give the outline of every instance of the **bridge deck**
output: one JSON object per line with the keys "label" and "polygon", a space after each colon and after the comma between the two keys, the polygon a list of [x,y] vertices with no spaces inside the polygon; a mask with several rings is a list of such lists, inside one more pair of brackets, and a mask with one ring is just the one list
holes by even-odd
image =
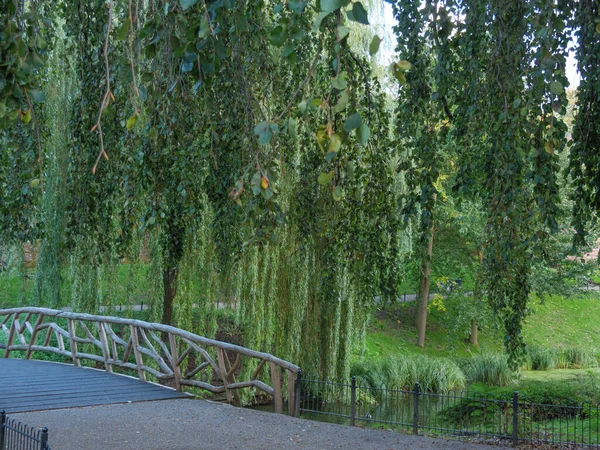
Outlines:
{"label": "bridge deck", "polygon": [[38,361],[14,359],[0,358],[0,408],[10,413],[120,403],[182,398],[190,397],[171,389],[124,376],[87,368],[76,367],[66,364]]}

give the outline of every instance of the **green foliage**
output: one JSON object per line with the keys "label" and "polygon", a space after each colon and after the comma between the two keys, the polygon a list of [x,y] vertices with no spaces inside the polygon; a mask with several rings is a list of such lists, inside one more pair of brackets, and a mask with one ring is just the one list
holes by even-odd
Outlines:
{"label": "green foliage", "polygon": [[[472,385],[465,396],[461,397],[459,401],[446,407],[441,413],[441,418],[451,424],[463,426],[492,426],[501,422],[510,422],[512,415],[512,399],[515,388],[490,388],[484,385]],[[529,382],[519,386],[518,397],[522,408],[526,408],[523,413],[528,415],[535,422],[556,419],[573,418],[578,414],[578,410],[569,406],[579,406],[585,399],[578,390],[578,385],[559,383],[549,383]],[[535,403],[539,405],[532,407],[526,407],[526,403]],[[555,428],[563,427],[557,424]]]}
{"label": "green foliage", "polygon": [[48,98],[45,111],[47,123],[46,128],[48,136],[44,165],[46,170],[44,188],[42,195],[42,219],[44,226],[44,238],[41,243],[37,265],[34,293],[34,304],[54,307],[61,303],[60,299],[61,291],[61,261],[61,253],[65,240],[66,215],[65,210],[68,203],[66,174],[68,165],[70,131],[69,127],[72,95],[75,91],[72,74],[67,70],[67,56],[63,44],[58,44],[54,50],[51,65],[54,70],[47,83]]}
{"label": "green foliage", "polygon": [[574,190],[571,197],[575,204],[573,210],[573,224],[576,234],[574,241],[575,245],[582,245],[589,229],[588,224],[591,218],[595,217],[600,207],[599,198],[594,192],[600,172],[600,165],[599,152],[600,138],[598,126],[600,119],[600,106],[597,100],[600,93],[600,42],[598,38],[597,28],[594,21],[598,16],[598,4],[592,0],[585,0],[577,4],[574,16],[574,28],[578,43],[577,56],[579,72],[583,75],[578,89],[576,114],[570,150],[569,172]]}
{"label": "green foliage", "polygon": [[42,22],[49,23],[40,17],[36,8],[25,8],[25,2],[16,2],[12,0],[1,0],[0,5],[1,15],[0,24],[2,37],[0,44],[0,130],[6,129],[15,124],[19,120],[25,124],[31,122],[33,103],[42,103],[46,97],[40,87],[40,70],[45,64],[44,60],[47,47],[46,35],[42,30]]}
{"label": "green foliage", "polygon": [[[392,74],[400,83],[395,115],[390,114],[391,95],[376,79],[369,57],[380,51],[381,38],[371,35],[362,43],[355,28],[370,23],[364,3],[335,0],[304,2],[153,0],[143,3],[91,0],[86,3],[0,0],[3,9],[0,72],[0,221],[2,246],[42,240],[35,292],[36,304],[62,304],[69,289],[71,306],[91,312],[121,302],[121,259],[130,259],[128,284],[141,280],[140,243],[149,240],[150,253],[147,288],[126,292],[128,305],[147,293],[153,319],[189,326],[209,335],[216,334],[215,302],[236,303],[236,318],[247,345],[291,359],[323,375],[346,377],[351,353],[362,345],[367,316],[376,297],[387,303],[396,299],[402,276],[411,272],[410,264],[401,264],[402,253],[412,253],[414,272],[419,270],[432,224],[443,242],[461,242],[454,256],[434,251],[434,276],[461,278],[476,291],[472,301],[456,304],[461,334],[471,319],[483,326],[491,311],[480,307],[485,292],[493,313],[501,320],[512,364],[524,354],[521,324],[530,310],[527,303],[538,267],[547,267],[549,234],[557,229],[557,158],[564,146],[566,101],[564,68],[570,29],[577,30],[583,79],[570,177],[582,186],[575,193],[577,207],[593,202],[594,139],[593,129],[596,63],[592,34],[593,1],[580,2],[573,18],[568,4],[453,2],[395,1],[397,52]],[[205,321],[190,320],[196,307],[202,311]],[[55,29],[42,29],[41,11]],[[48,98],[45,110],[32,105]]]}

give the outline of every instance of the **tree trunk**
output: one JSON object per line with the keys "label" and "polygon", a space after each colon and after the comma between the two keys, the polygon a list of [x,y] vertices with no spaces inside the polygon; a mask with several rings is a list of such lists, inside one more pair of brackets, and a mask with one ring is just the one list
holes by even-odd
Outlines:
{"label": "tree trunk", "polygon": [[[484,254],[482,250],[479,250],[479,256],[480,264],[479,271],[475,286],[474,295],[474,300],[477,301],[482,300],[482,291],[481,286],[482,282],[481,277],[481,267],[483,263]],[[470,344],[474,346],[478,346],[478,326],[477,322],[474,317],[471,322],[471,331],[469,340]]]}
{"label": "tree trunk", "polygon": [[432,254],[434,234],[434,224],[432,220],[426,255],[423,258],[421,270],[418,296],[417,315],[418,340],[417,344],[420,348],[425,346],[425,340],[427,317],[427,311],[429,296],[431,277]]}
{"label": "tree trunk", "polygon": [[163,282],[164,290],[162,323],[168,325],[172,325],[173,311],[173,305],[177,290],[178,268],[174,267],[163,269]]}
{"label": "tree trunk", "polygon": [[469,340],[470,344],[474,346],[478,346],[478,327],[477,323],[475,319],[472,319],[471,324],[471,331]]}

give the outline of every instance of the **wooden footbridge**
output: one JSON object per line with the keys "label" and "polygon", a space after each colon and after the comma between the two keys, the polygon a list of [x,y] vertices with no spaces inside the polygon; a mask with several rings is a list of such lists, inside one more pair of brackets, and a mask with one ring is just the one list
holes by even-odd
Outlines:
{"label": "wooden footbridge", "polygon": [[[188,397],[199,389],[218,394],[225,394],[228,401],[234,403],[239,401],[238,389],[248,388],[261,391],[273,397],[276,412],[283,413],[283,402],[287,398],[289,414],[294,415],[296,392],[295,380],[300,367],[269,354],[210,339],[170,326],[137,320],[84,314],[41,308],[26,307],[0,310],[0,349],[4,350],[4,358],[0,358],[0,409],[13,412]],[[33,360],[34,355],[58,355],[54,359],[62,359],[70,364]],[[242,373],[248,374],[246,379],[238,379]],[[249,370],[242,370],[247,364]]]}

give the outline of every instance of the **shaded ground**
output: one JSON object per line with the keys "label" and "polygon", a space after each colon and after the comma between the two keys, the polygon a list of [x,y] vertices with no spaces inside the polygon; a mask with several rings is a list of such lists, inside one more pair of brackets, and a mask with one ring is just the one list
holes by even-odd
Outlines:
{"label": "shaded ground", "polygon": [[456,450],[499,449],[503,448],[415,436],[404,435],[387,431],[366,429],[311,421],[275,414],[197,400],[163,400],[130,404],[118,404],[17,414],[11,415],[16,419],[37,427],[45,426],[49,428],[50,443],[53,450],[110,449],[146,450],[205,449],[238,449],[242,450],[275,449],[343,449],[348,450],[405,449],[426,450],[441,449]]}

